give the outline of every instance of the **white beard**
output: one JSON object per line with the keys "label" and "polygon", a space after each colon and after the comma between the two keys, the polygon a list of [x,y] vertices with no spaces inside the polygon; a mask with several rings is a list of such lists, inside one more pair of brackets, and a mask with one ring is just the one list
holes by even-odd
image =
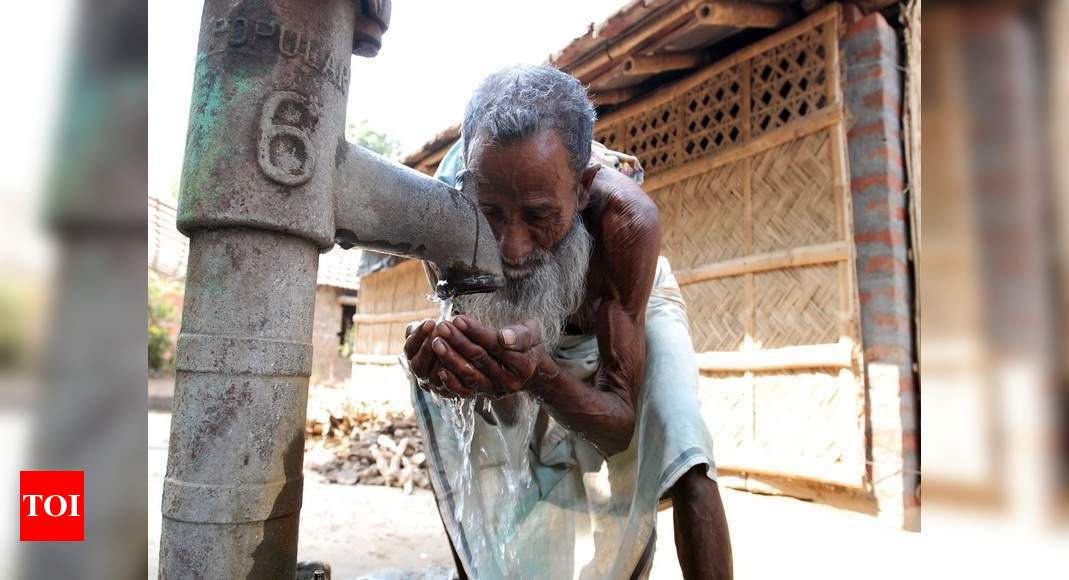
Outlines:
{"label": "white beard", "polygon": [[456,298],[461,312],[497,329],[534,319],[540,324],[543,342],[548,352],[554,352],[560,340],[563,326],[569,316],[579,309],[585,297],[586,281],[593,240],[577,212],[571,228],[553,250],[537,250],[528,255],[520,270],[505,268],[505,287],[493,293],[461,296]]}

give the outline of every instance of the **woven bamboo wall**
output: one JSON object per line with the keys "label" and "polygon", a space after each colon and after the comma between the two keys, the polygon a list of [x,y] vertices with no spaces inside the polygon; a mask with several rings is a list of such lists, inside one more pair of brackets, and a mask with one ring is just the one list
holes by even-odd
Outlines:
{"label": "woven bamboo wall", "polygon": [[427,280],[419,261],[409,260],[398,265],[362,277],[357,313],[353,320],[355,325],[354,358],[357,362],[395,362],[397,357],[402,351],[405,327],[412,321],[427,317],[437,317],[437,310],[428,299],[429,289]]}
{"label": "woven bamboo wall", "polygon": [[638,155],[648,171],[646,189],[660,208],[664,233],[662,253],[670,259],[687,300],[693,338],[702,369],[701,392],[705,417],[714,435],[719,466],[742,472],[785,475],[860,487],[865,480],[864,395],[860,354],[850,197],[848,187],[838,51],[839,6],[835,5],[635,104],[605,117],[596,128],[596,137],[609,147]]}

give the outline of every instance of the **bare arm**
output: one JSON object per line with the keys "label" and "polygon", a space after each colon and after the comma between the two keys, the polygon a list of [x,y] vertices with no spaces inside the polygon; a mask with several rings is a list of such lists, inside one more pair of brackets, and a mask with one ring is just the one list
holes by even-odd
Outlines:
{"label": "bare arm", "polygon": [[635,414],[645,371],[645,313],[660,251],[660,232],[659,215],[655,205],[632,181],[614,171],[600,171],[595,185],[605,203],[594,259],[604,266],[605,286],[596,309],[596,333],[600,356],[600,365],[592,389],[559,369],[551,357],[546,356],[528,390],[542,401],[549,413],[565,426],[587,440],[608,457],[629,447],[634,430]]}

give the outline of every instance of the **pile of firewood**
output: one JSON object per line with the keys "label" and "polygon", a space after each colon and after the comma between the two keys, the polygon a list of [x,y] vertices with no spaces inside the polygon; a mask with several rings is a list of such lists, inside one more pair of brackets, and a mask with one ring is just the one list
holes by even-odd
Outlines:
{"label": "pile of firewood", "polygon": [[415,488],[430,489],[422,437],[411,414],[363,402],[351,407],[347,402],[334,409],[311,414],[306,422],[306,467],[322,475],[331,483],[379,485],[402,488],[408,494]]}

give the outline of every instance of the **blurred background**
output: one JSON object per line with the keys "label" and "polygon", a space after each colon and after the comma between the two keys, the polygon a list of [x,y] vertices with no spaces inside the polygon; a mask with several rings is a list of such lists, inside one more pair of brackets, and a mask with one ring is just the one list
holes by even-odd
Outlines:
{"label": "blurred background", "polygon": [[933,4],[924,11],[923,190],[919,274],[923,457],[924,535],[941,540],[958,539],[954,550],[938,551],[945,572],[968,560],[979,573],[990,575],[1051,575],[1051,566],[1064,566],[1069,483],[1069,391],[1066,341],[1069,207],[1066,140],[1067,50],[1064,27],[1069,23],[1069,8],[1065,2],[1027,2],[968,6]]}
{"label": "blurred background", "polygon": [[[1069,182],[1067,128],[1069,3],[1061,1],[951,4],[849,1],[865,14],[880,12],[897,36],[902,91],[896,104],[908,119],[901,133],[911,253],[913,377],[920,431],[910,443],[919,453],[920,473],[907,465],[890,476],[918,480],[916,535],[820,497],[766,496],[732,490],[725,498],[736,541],[738,577],[763,577],[786,569],[825,577],[888,576],[911,570],[923,577],[1063,577],[1069,551],[1069,345],[1064,337],[1069,317]],[[4,6],[11,48],[3,55],[8,88],[0,94],[7,115],[0,186],[0,432],[0,495],[15,496],[20,469],[83,469],[86,473],[86,541],[81,544],[19,544],[15,502],[0,502],[0,578],[152,578],[173,371],[173,346],[180,320],[185,261],[183,239],[172,229],[185,137],[201,3],[55,0]],[[447,570],[451,562],[431,498],[419,479],[364,481],[353,464],[338,458],[337,443],[370,439],[416,464],[418,449],[396,450],[413,428],[397,409],[354,401],[346,386],[361,347],[351,329],[360,277],[390,265],[334,250],[323,257],[319,283],[326,305],[309,412],[309,480],[302,523],[302,557],[322,559],[363,574],[403,567],[415,557],[421,569]],[[576,3],[559,1],[521,7],[504,2],[397,3],[378,58],[353,59],[347,137],[370,148],[425,170],[443,144],[432,137],[458,122],[469,93],[482,76],[512,62],[539,63],[629,3],[619,0]],[[659,546],[655,573],[674,578],[672,545]],[[815,11],[826,2],[794,2],[798,14]],[[393,392],[369,398],[405,402]],[[368,510],[360,527],[350,511]]]}

